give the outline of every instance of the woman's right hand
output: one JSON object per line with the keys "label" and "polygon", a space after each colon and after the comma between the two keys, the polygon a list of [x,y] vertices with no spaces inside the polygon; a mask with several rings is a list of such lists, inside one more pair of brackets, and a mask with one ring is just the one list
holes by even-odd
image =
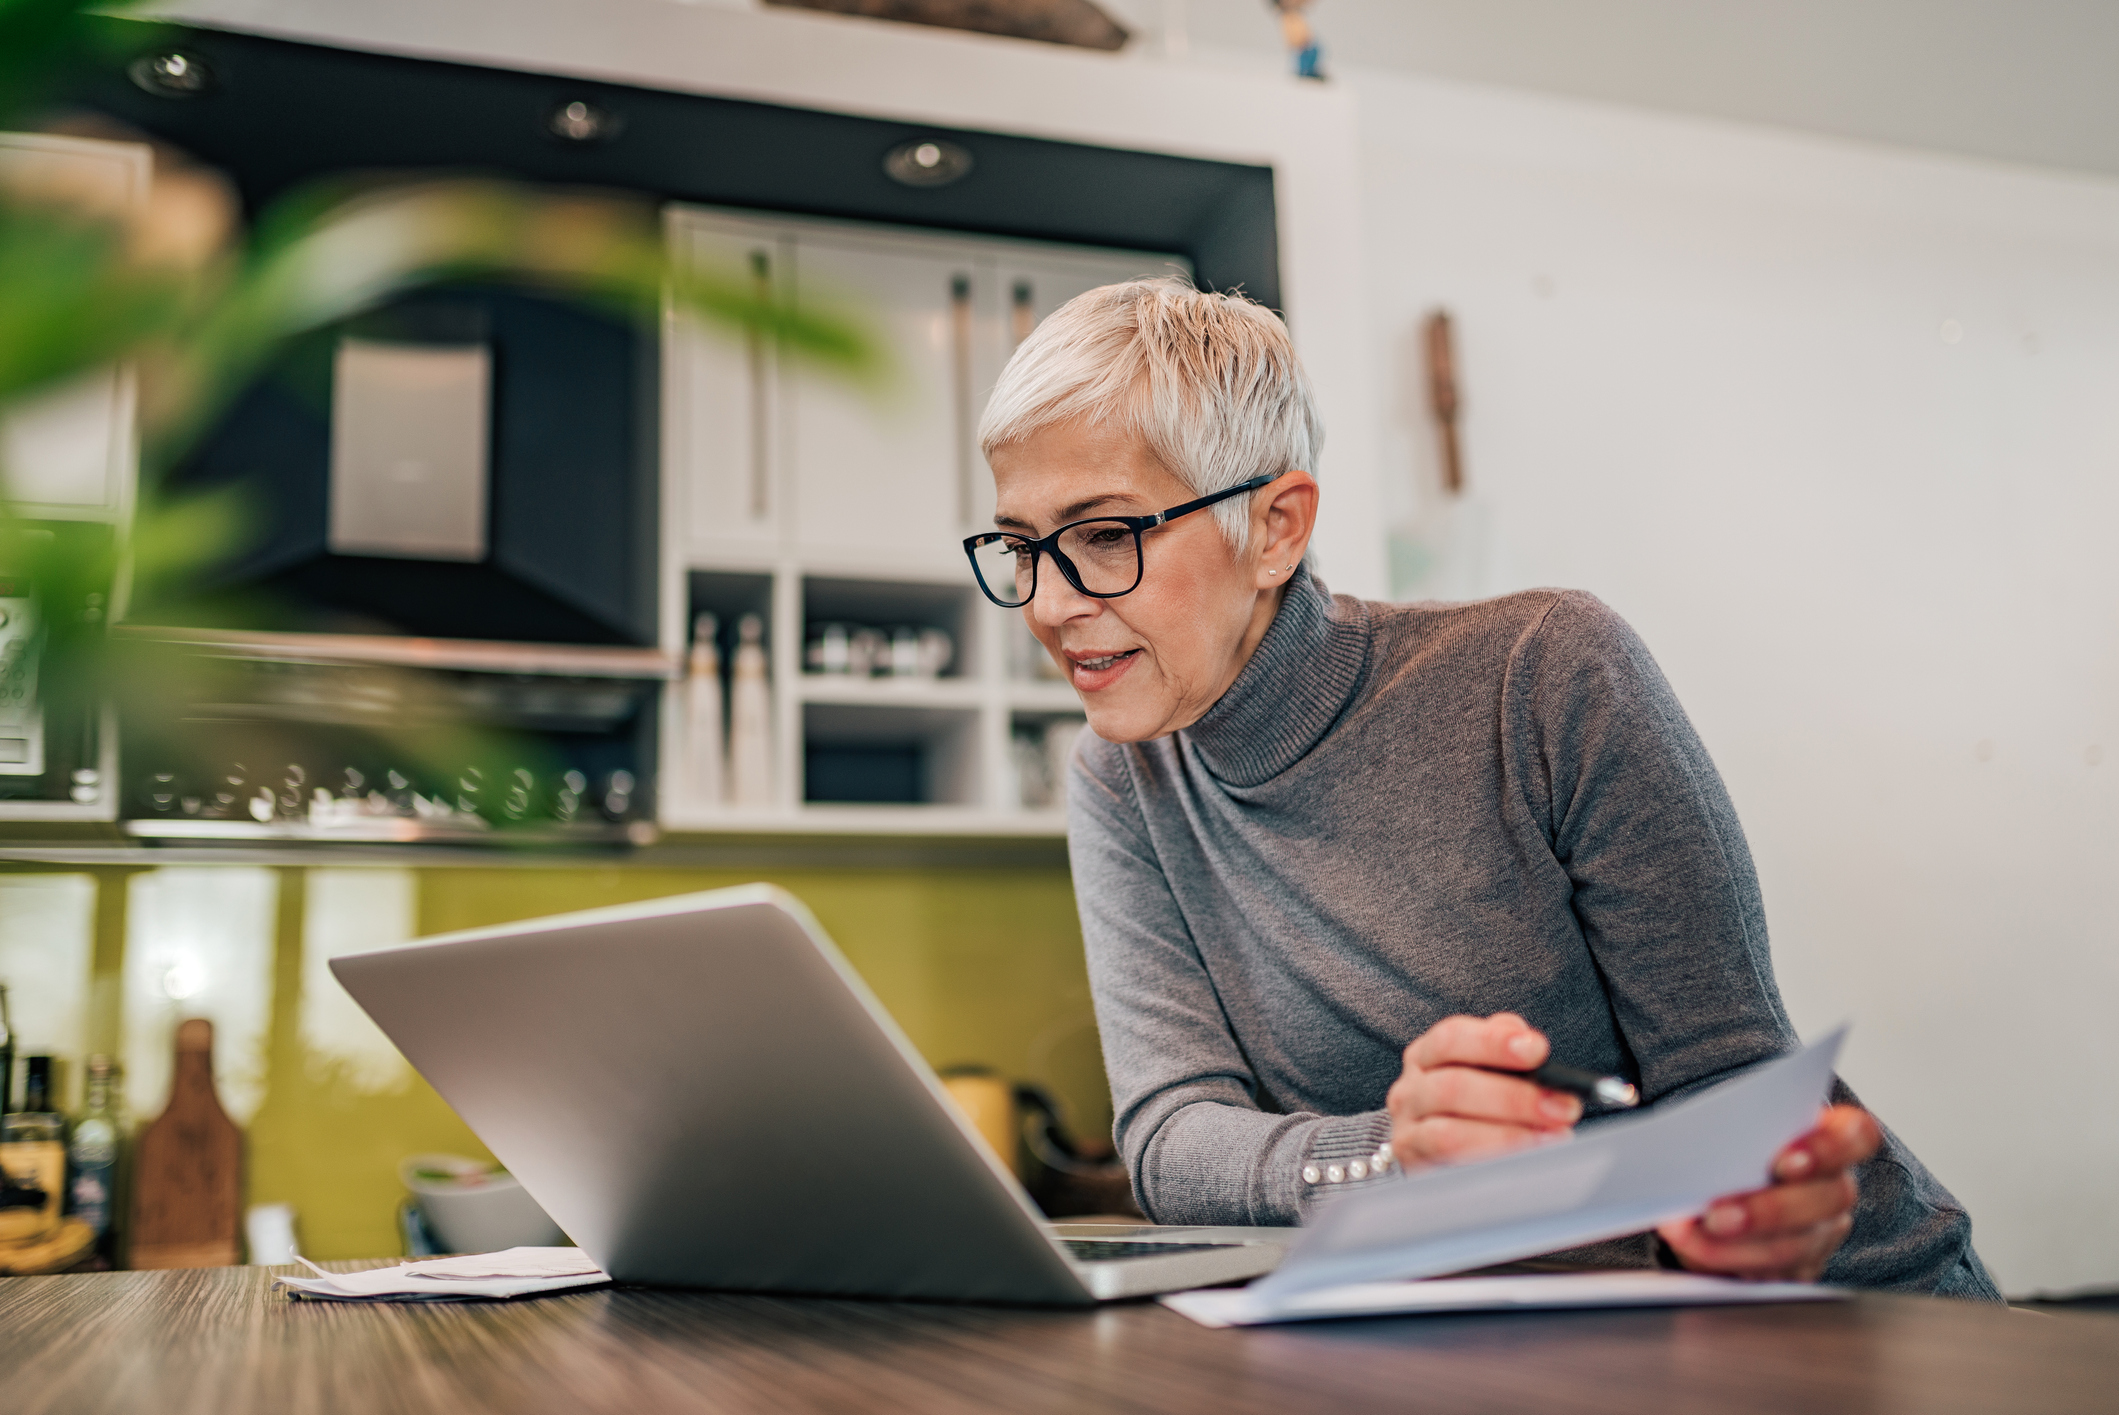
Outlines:
{"label": "woman's right hand", "polygon": [[1544,1063],[1551,1051],[1546,1037],[1514,1013],[1498,1013],[1484,1019],[1459,1014],[1437,1023],[1404,1050],[1402,1075],[1388,1091],[1386,1108],[1392,1122],[1390,1147],[1396,1164],[1405,1170],[1480,1158],[1565,1137],[1583,1113],[1578,1099],[1495,1071],[1524,1071]]}

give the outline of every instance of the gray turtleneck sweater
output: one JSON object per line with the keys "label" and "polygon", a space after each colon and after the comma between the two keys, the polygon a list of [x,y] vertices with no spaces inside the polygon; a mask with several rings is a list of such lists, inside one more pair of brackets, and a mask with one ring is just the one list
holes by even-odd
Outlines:
{"label": "gray turtleneck sweater", "polygon": [[[1147,744],[1113,745],[1084,734],[1068,790],[1071,859],[1120,1146],[1144,1211],[1161,1222],[1294,1224],[1319,1188],[1303,1177],[1372,1153],[1389,1135],[1382,1104],[1407,1044],[1444,1016],[1516,1011],[1550,1036],[1557,1058],[1634,1079],[1651,1102],[1684,1094],[1789,1050],[1798,1042],[1774,983],[1759,885],[1734,811],[1710,759],[1642,642],[1604,604],[1581,592],[1539,590],[1468,605],[1393,605],[1331,597],[1303,571],[1232,688],[1192,728]],[[1863,1169],[1855,1230],[1826,1273],[1835,1283],[1995,1298],[1962,1208],[1893,1135]],[[1622,1247],[1620,1262],[1654,1261],[1646,1239]]]}

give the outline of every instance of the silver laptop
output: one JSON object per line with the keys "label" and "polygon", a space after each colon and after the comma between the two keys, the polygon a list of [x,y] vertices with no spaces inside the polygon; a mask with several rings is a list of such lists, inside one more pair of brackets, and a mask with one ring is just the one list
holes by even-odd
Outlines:
{"label": "silver laptop", "polygon": [[1272,1270],[1293,1230],[1047,1224],[800,902],[770,885],[753,885],[444,936],[331,961],[340,982],[564,1231],[618,1281],[727,1290],[1072,1305],[1240,1280]]}

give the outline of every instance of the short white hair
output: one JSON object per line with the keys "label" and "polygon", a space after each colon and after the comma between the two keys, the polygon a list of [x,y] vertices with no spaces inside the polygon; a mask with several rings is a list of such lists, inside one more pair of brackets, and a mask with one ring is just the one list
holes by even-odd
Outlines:
{"label": "short white hair", "polygon": [[[1001,372],[977,431],[984,455],[1062,421],[1113,423],[1142,439],[1154,457],[1201,497],[1255,477],[1301,469],[1315,473],[1324,434],[1312,393],[1284,325],[1269,309],[1239,295],[1201,292],[1182,277],[1170,276],[1107,285],[1081,294],[1050,315],[1020,345]],[[1240,553],[1247,545],[1250,497],[1236,497],[1211,508],[1229,544]]]}

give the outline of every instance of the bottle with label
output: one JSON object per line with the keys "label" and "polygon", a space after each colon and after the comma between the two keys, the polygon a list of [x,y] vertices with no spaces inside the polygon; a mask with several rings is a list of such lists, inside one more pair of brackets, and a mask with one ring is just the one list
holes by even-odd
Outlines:
{"label": "bottle with label", "polygon": [[64,1118],[50,1108],[51,1057],[37,1056],[26,1059],[25,1106],[36,1106],[0,1117],[0,1215],[0,1244],[31,1245],[51,1238],[58,1230],[65,1193],[66,1145]]}
{"label": "bottle with label", "polygon": [[97,1245],[107,1252],[112,1240],[118,1161],[124,1126],[116,1095],[112,1063],[108,1057],[98,1054],[88,1059],[85,1106],[74,1127],[68,1147],[69,1177],[68,1208],[72,1216],[92,1228]]}
{"label": "bottle with label", "polygon": [[767,653],[764,645],[763,622],[757,614],[743,615],[738,626],[738,644],[733,663],[729,743],[730,799],[738,807],[762,807],[771,804],[771,705]]}

